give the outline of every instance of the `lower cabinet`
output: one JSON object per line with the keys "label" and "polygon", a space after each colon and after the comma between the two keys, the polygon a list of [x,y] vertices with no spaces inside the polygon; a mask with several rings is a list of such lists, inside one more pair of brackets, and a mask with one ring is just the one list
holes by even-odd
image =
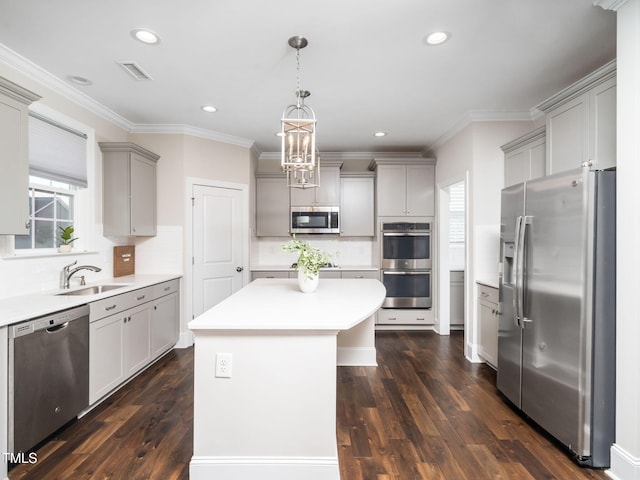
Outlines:
{"label": "lower cabinet", "polygon": [[478,284],[478,296],[479,328],[479,349],[478,354],[489,364],[495,368],[497,366],[498,348],[498,289],[481,284]]}
{"label": "lower cabinet", "polygon": [[179,318],[179,304],[178,293],[173,293],[157,299],[153,301],[151,332],[151,352],[152,358],[156,358],[163,353],[174,346],[178,339],[179,333],[179,327],[177,319]]}
{"label": "lower cabinet", "polygon": [[150,287],[107,298],[90,303],[89,360],[89,403],[93,404],[126,381],[170,348],[176,343],[179,332],[179,303],[178,294],[179,280],[173,280]]}

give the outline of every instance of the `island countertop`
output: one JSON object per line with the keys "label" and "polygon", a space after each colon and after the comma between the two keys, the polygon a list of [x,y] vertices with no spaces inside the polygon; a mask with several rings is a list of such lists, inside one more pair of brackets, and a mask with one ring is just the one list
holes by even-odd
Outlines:
{"label": "island countertop", "polygon": [[296,279],[275,279],[257,279],[245,287],[210,309],[189,323],[190,330],[348,330],[377,311],[384,299],[385,289],[380,281],[372,279],[320,279],[316,292],[310,293],[301,293]]}

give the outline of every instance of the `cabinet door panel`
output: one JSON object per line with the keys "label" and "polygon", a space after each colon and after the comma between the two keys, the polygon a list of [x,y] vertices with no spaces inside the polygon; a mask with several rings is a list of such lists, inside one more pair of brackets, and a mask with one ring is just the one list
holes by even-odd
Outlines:
{"label": "cabinet door panel", "polygon": [[124,317],[122,314],[109,317],[90,323],[90,353],[89,400],[92,405],[103,396],[118,386],[125,378],[124,353],[123,349],[124,333]]}
{"label": "cabinet door panel", "polygon": [[289,236],[289,190],[286,183],[286,177],[282,177],[256,178],[256,236],[268,236],[281,237]]}
{"label": "cabinet door panel", "polygon": [[130,190],[131,200],[131,235],[151,236],[156,234],[156,168],[155,164],[132,152],[131,157],[131,186]]}
{"label": "cabinet door panel", "polygon": [[155,300],[152,314],[151,335],[151,344],[152,358],[155,358],[173,346],[178,339],[178,321],[179,317],[178,306],[178,293],[174,293]]}
{"label": "cabinet door panel", "polygon": [[374,223],[374,185],[373,178],[341,178],[341,185],[340,230],[342,236],[374,236],[375,232]]}
{"label": "cabinet door panel", "polygon": [[406,215],[406,165],[378,165],[377,190],[378,216],[402,216]]}
{"label": "cabinet door panel", "polygon": [[435,165],[407,165],[406,184],[406,214],[412,216],[434,216],[434,191],[435,169]]}
{"label": "cabinet door panel", "polygon": [[580,167],[582,163],[588,160],[589,132],[589,115],[588,94],[584,94],[553,111],[547,117],[547,164],[548,174],[560,172]]}
{"label": "cabinet door panel", "polygon": [[127,315],[127,320],[125,325],[124,346],[126,373],[126,378],[135,373],[147,364],[151,358],[150,336],[151,314],[151,310],[150,303],[123,312]]}
{"label": "cabinet door panel", "polygon": [[615,166],[617,164],[616,155],[616,79],[611,79],[597,87],[591,92],[590,103],[590,117],[592,126],[590,153],[594,168],[603,169]]}
{"label": "cabinet door panel", "polygon": [[316,201],[318,205],[333,206],[338,206],[340,203],[340,167],[321,167],[320,188],[315,189],[316,191]]}

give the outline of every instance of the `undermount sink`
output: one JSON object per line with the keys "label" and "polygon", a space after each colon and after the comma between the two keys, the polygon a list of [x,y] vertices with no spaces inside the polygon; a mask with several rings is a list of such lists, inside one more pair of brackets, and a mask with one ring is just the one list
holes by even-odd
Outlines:
{"label": "undermount sink", "polygon": [[75,290],[64,292],[56,295],[93,295],[105,292],[112,290],[126,287],[129,285],[121,284],[106,284],[102,285],[96,285]]}

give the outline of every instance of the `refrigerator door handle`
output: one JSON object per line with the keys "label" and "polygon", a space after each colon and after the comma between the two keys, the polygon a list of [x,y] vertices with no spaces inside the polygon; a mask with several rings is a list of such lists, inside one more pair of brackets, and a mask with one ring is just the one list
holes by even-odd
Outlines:
{"label": "refrigerator door handle", "polygon": [[523,216],[521,222],[519,245],[518,247],[519,251],[519,258],[520,264],[518,268],[519,279],[518,279],[519,297],[518,302],[520,310],[519,315],[520,323],[524,329],[525,323],[532,323],[531,319],[527,318],[524,309],[524,293],[526,289],[525,285],[526,269],[525,256],[524,252],[527,238],[528,226],[532,224],[533,220],[533,216]]}
{"label": "refrigerator door handle", "polygon": [[521,252],[520,249],[520,241],[523,216],[517,216],[516,220],[514,241],[515,245],[513,261],[514,269],[513,275],[514,279],[513,307],[515,324],[519,327],[521,327],[520,318],[520,289],[519,285],[520,279],[520,272],[519,274]]}

